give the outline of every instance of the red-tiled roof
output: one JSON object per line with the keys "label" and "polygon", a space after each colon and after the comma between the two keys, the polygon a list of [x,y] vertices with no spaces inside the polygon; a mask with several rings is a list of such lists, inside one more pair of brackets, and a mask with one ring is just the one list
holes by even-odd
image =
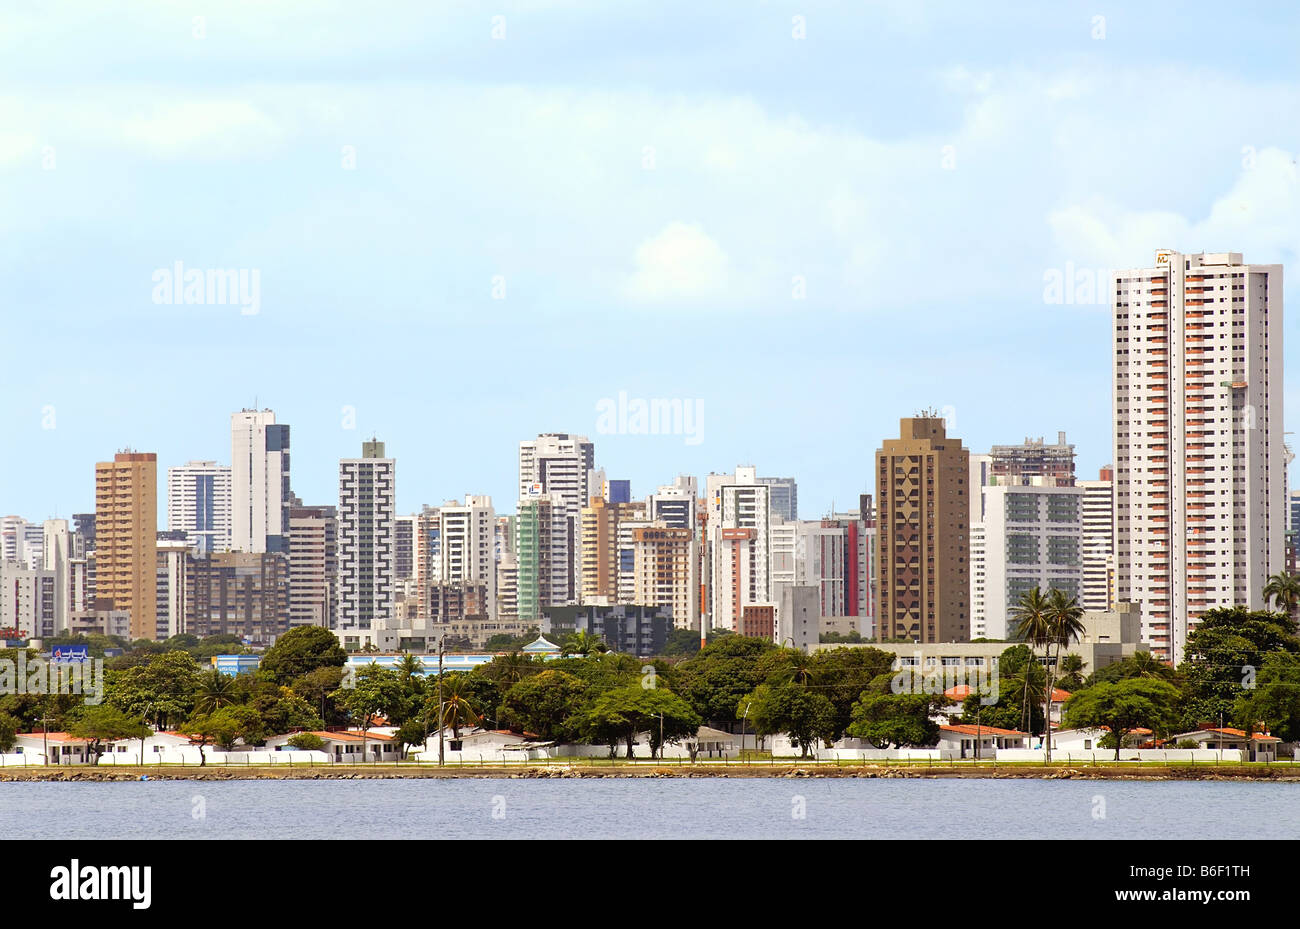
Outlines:
{"label": "red-tiled roof", "polygon": [[972,689],[969,685],[961,684],[949,688],[944,691],[944,696],[956,700],[964,700],[972,693]]}
{"label": "red-tiled roof", "polygon": [[942,725],[940,730],[966,735],[985,735],[1026,737],[1028,733],[1012,730],[993,727],[964,724]]}

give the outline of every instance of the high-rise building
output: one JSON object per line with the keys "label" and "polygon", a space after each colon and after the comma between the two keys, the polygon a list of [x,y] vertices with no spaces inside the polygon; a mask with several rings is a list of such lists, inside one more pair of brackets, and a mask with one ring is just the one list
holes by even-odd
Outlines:
{"label": "high-rise building", "polygon": [[395,517],[395,554],[394,561],[395,579],[399,583],[415,577],[415,542],[417,515],[403,515]]}
{"label": "high-rise building", "polygon": [[1013,475],[993,476],[996,484],[979,488],[984,497],[982,522],[971,526],[971,594],[972,636],[999,639],[1014,638],[1017,632],[1013,613],[1022,595],[1033,589],[1062,591],[1069,597],[1078,598],[1082,587],[1083,513],[1084,487],[1058,485],[1050,475],[1027,478]]}
{"label": "high-rise building", "polygon": [[274,412],[268,409],[259,411],[246,409],[231,415],[232,450],[231,459],[231,549],[248,552],[287,552],[288,510],[291,504],[290,475],[290,430],[288,425],[276,423]]}
{"label": "high-rise building", "polygon": [[20,636],[42,638],[53,636],[56,632],[55,579],[54,572],[38,567],[30,568],[18,561],[0,561],[0,628],[20,630]]}
{"label": "high-rise building", "polygon": [[1107,466],[1100,470],[1099,479],[1078,481],[1077,485],[1084,489],[1083,510],[1083,577],[1080,604],[1086,611],[1103,612],[1113,609],[1115,604],[1114,589],[1113,529],[1114,497],[1113,467]]}
{"label": "high-rise building", "polygon": [[556,604],[553,589],[558,577],[561,583],[567,583],[567,554],[571,549],[568,539],[568,519],[555,517],[556,508],[549,495],[535,495],[519,501],[516,522],[516,589],[517,617],[519,621],[535,624],[540,622],[543,608]]}
{"label": "high-rise building", "polygon": [[989,474],[997,479],[1001,485],[1019,483],[1024,485],[1073,486],[1075,479],[1075,459],[1074,446],[1066,442],[1065,431],[1060,431],[1056,445],[1046,445],[1043,438],[1026,438],[1023,444],[994,446],[989,456],[990,461]]}
{"label": "high-rise building", "polygon": [[692,476],[680,475],[673,484],[661,486],[647,500],[647,518],[654,521],[660,521],[670,528],[685,528],[693,531],[697,528],[698,480]]}
{"label": "high-rise building", "polygon": [[289,623],[291,627],[310,625],[334,629],[337,625],[338,545],[338,520],[336,507],[293,505],[289,515]]}
{"label": "high-rise building", "polygon": [[470,611],[491,616],[496,600],[495,540],[496,516],[491,497],[486,495],[466,495],[462,502],[450,501],[439,507],[441,542],[439,549],[439,562],[433,574],[437,582],[479,585],[483,588],[483,601],[480,609]]}
{"label": "high-rise building", "polygon": [[[537,439],[522,441],[519,448],[519,476],[520,500],[544,494],[552,499],[552,520],[565,523],[564,532],[568,539],[567,560],[568,569],[563,578],[557,574],[551,581],[551,604],[576,603],[581,593],[581,509],[588,504],[593,492],[594,445],[586,436],[555,434],[540,434]],[[557,529],[554,534],[558,539],[562,533]]]}
{"label": "high-rise building", "polygon": [[675,528],[658,524],[632,529],[633,577],[631,597],[623,602],[670,609],[675,628],[698,628],[698,615],[696,611],[695,570],[695,534],[688,528]]}
{"label": "high-rise building", "polygon": [[42,550],[43,563],[40,567],[53,573],[54,583],[54,634],[63,634],[68,630],[73,606],[73,583],[74,579],[73,556],[73,538],[66,519],[49,519],[43,523],[44,540]]}
{"label": "high-rise building", "polygon": [[1116,272],[1113,303],[1115,524],[1116,600],[1141,603],[1143,639],[1158,656],[1181,662],[1189,628],[1208,609],[1234,604],[1263,609],[1266,579],[1284,565],[1283,286],[1281,265],[1246,265],[1239,253],[1186,254],[1160,250],[1154,267]]}
{"label": "high-rise building", "polygon": [[879,604],[877,619],[878,636],[927,643],[964,641],[970,639],[969,586],[969,453],[958,438],[947,436],[944,418],[930,412],[900,420],[900,439],[886,439],[876,456],[878,544],[877,581]]}
{"label": "high-rise building", "polygon": [[338,588],[337,632],[346,642],[349,636],[360,644],[373,641],[373,634],[395,620],[394,539],[395,500],[395,459],[385,457],[384,442],[363,442],[361,458],[341,459],[339,467],[338,552],[339,577]]}
{"label": "high-rise building", "polygon": [[771,601],[770,557],[770,487],[758,481],[754,466],[739,466],[733,475],[711,474],[706,477],[707,513],[707,544],[709,551],[710,614],[708,628],[722,628],[736,632],[745,604]]}
{"label": "high-rise building", "polygon": [[183,530],[171,530],[159,533],[156,544],[156,620],[159,638],[163,639],[188,632],[188,619],[186,611],[188,604],[187,585],[191,572],[189,563],[193,556],[188,533]]}
{"label": "high-rise building", "polygon": [[494,614],[499,623],[515,623],[519,616],[518,583],[518,564],[515,553],[511,550],[503,553],[496,565],[497,584],[497,596]]}
{"label": "high-rise building", "polygon": [[157,637],[156,613],[157,462],[155,454],[126,451],[117,454],[112,462],[100,462],[95,465],[96,487],[96,596],[103,609],[129,612],[131,639]]}
{"label": "high-rise building", "polygon": [[797,481],[793,478],[759,477],[757,481],[770,487],[770,508],[773,519],[779,518],[787,522],[792,522],[798,519],[797,489]]}
{"label": "high-rise building", "polygon": [[183,466],[169,468],[167,474],[167,506],[168,528],[172,530],[183,530],[191,547],[199,553],[227,551],[231,548],[232,512],[232,468],[209,461],[192,461]]}
{"label": "high-rise building", "polygon": [[254,645],[266,646],[289,628],[288,602],[289,596],[288,557],[282,553],[259,553],[225,552],[190,559],[186,587],[186,622],[188,632],[201,638],[216,635],[237,635]]}

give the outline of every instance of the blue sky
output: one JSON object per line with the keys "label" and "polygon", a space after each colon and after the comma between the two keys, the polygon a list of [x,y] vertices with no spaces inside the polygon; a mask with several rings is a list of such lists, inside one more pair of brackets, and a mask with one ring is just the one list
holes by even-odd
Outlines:
{"label": "blue sky", "polygon": [[[293,426],[294,490],[313,504],[337,499],[337,461],[375,432],[397,459],[400,509],[488,492],[502,513],[514,509],[518,441],[546,430],[589,434],[601,466],[642,494],[682,473],[701,475],[752,462],[761,474],[798,477],[805,519],[871,491],[871,454],[921,407],[948,408],[958,436],[974,449],[1067,430],[1086,477],[1111,459],[1109,308],[1044,301],[1045,273],[1149,266],[1157,248],[1243,252],[1249,262],[1282,263],[1293,307],[1299,234],[1300,16],[1283,4],[935,3],[583,3],[139,3],[54,3],[0,11],[0,406],[8,453],[0,457],[0,511],[36,520],[93,508],[93,463],[126,446],[158,453],[160,469],[194,459],[229,460],[228,414],[256,401]],[[258,271],[261,307],[155,304],[153,274],[179,260],[188,268]],[[624,391],[631,398],[701,401],[700,436],[598,434],[597,406]],[[1287,386],[1288,426],[1300,415],[1293,376]]]}

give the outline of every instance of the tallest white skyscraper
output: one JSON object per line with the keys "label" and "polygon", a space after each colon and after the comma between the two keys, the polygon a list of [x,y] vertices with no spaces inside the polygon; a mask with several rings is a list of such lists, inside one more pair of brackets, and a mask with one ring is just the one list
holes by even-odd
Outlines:
{"label": "tallest white skyscraper", "polygon": [[1154,267],[1116,272],[1113,307],[1115,460],[1114,467],[1116,600],[1141,603],[1143,636],[1152,651],[1177,663],[1183,659],[1188,629],[1210,608],[1238,605],[1262,610],[1267,577],[1284,568],[1283,321],[1281,265],[1244,265],[1240,253],[1194,254],[1160,251]]}
{"label": "tallest white skyscraper", "polygon": [[290,499],[290,437],[288,425],[276,423],[274,412],[268,409],[259,411],[246,409],[231,415],[231,489],[230,546],[232,550],[255,553],[270,552],[287,552],[288,514]]}

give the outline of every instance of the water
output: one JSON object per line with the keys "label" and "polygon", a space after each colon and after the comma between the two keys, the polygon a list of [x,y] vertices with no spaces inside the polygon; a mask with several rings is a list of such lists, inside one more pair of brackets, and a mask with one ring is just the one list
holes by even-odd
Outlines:
{"label": "water", "polygon": [[1291,838],[1300,815],[1300,784],[1241,782],[1169,782],[1002,780],[670,778],[661,779],[430,779],[339,781],[167,781],[103,783],[0,782],[0,832],[6,839],[159,838],[231,839],[476,838],[737,838],[978,839],[995,838],[1204,839]]}

